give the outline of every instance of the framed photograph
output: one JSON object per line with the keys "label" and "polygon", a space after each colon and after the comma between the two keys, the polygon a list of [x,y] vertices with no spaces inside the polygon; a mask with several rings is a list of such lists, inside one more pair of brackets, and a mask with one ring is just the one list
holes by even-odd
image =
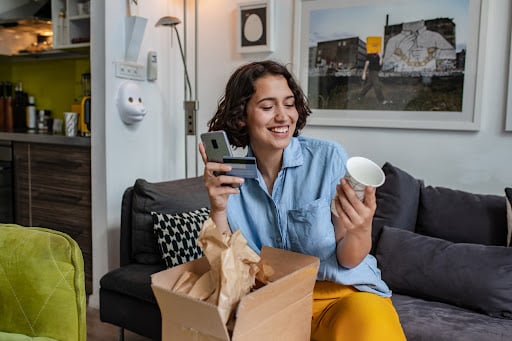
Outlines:
{"label": "framed photograph", "polygon": [[505,131],[512,131],[512,38],[511,36],[510,48],[510,52],[509,59],[510,57],[509,66],[508,90],[507,101],[506,115],[505,126]]}
{"label": "framed photograph", "polygon": [[314,125],[455,130],[478,130],[480,125],[479,111],[476,107],[479,88],[478,70],[483,64],[483,53],[479,51],[481,0],[294,0],[294,42],[293,60],[294,70],[310,102],[313,114],[308,122]]}
{"label": "framed photograph", "polygon": [[273,38],[274,22],[273,0],[262,0],[257,1],[238,3],[237,47],[238,53],[272,52],[274,48]]}

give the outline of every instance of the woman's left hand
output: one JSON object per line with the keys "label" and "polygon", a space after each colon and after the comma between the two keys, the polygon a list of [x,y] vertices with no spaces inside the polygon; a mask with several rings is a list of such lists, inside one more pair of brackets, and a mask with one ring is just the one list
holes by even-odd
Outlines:
{"label": "woman's left hand", "polygon": [[358,198],[355,192],[346,180],[347,179],[342,179],[336,188],[337,195],[334,199],[337,212],[339,216],[338,219],[346,231],[357,230],[357,231],[371,229],[371,225],[376,208],[375,188],[370,186],[365,188],[365,194],[363,202]]}
{"label": "woman's left hand", "polygon": [[336,234],[338,260],[343,266],[350,267],[356,266],[369,252],[371,248],[371,235],[373,218],[376,208],[375,187],[366,187],[363,202],[359,199],[354,191],[345,179],[342,179],[336,188],[337,194],[334,200],[338,217],[332,216]]}

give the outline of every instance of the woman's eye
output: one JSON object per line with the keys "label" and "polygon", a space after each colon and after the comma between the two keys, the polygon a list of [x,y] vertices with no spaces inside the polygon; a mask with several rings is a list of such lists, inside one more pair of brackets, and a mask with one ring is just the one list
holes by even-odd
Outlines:
{"label": "woman's eye", "polygon": [[272,108],[272,106],[262,106],[262,109],[265,110],[271,110]]}

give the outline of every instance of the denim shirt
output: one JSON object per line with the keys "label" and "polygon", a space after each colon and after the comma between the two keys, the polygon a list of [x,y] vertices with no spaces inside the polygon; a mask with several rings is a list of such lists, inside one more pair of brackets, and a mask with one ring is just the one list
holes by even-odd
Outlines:
{"label": "denim shirt", "polygon": [[[362,291],[372,292],[385,297],[391,296],[391,292],[381,278],[376,259],[371,255],[367,255],[360,264],[353,268],[342,267],[337,260],[334,227],[331,220],[330,203],[335,194],[336,185],[345,173],[345,163],[348,157],[346,151],[338,144],[333,142],[303,137],[295,137],[284,151],[282,167],[273,186],[273,193],[269,195],[266,185],[258,169],[258,179],[246,179],[240,188],[240,194],[230,196],[228,200],[227,217],[232,231],[240,229],[252,249],[259,253],[263,245],[315,256],[321,260],[317,279],[331,281],[346,285],[351,285]],[[252,156],[250,148],[247,155]]]}

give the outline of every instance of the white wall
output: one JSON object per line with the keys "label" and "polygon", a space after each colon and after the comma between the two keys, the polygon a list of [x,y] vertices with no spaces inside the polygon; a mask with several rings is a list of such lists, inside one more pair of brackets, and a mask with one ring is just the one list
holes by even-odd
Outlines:
{"label": "white wall", "polygon": [[[511,2],[506,0],[483,0],[481,29],[484,34],[480,47],[485,50],[484,69],[478,72],[481,79],[476,105],[481,114],[481,129],[477,132],[434,131],[403,129],[328,127],[309,126],[304,130],[303,135],[336,140],[343,144],[351,155],[365,155],[380,164],[388,161],[433,185],[445,186],[474,192],[503,194],[503,187],[512,183],[512,134],[504,132],[504,114],[506,106],[507,78],[511,18]],[[227,79],[235,67],[251,59],[272,58],[287,63],[293,63],[293,0],[276,0],[277,28],[277,48],[275,53],[241,56],[236,53],[234,38],[237,4],[236,0],[223,0],[223,7],[211,1],[200,1],[200,23],[206,23],[200,26],[200,65],[199,78],[201,107],[200,112],[200,122],[202,129],[206,129],[206,122],[213,113]]]}
{"label": "white wall", "polygon": [[[183,88],[183,75],[176,38],[171,39],[170,29],[152,27],[162,15],[172,15],[183,18],[180,3],[163,0],[139,1],[138,15],[149,18],[139,57],[140,63],[145,62],[147,50],[156,50],[159,57],[159,78],[155,83],[140,82],[145,92],[148,115],[141,123],[129,128],[120,121],[115,102],[116,90],[123,81],[114,76],[114,61],[122,59],[124,55],[126,0],[93,1],[92,47],[93,121],[92,154],[93,171],[93,260],[94,294],[90,299],[91,305],[98,306],[99,280],[104,273],[118,266],[120,208],[123,191],[138,178],[157,181],[184,177]],[[440,185],[474,192],[503,194],[503,187],[512,185],[512,133],[504,133],[504,113],[506,105],[506,88],[512,4],[507,0],[483,0],[482,19],[484,36],[480,46],[485,50],[485,66],[479,73],[482,78],[479,86],[477,110],[481,110],[481,129],[476,132],[466,132],[309,126],[304,131],[304,135],[336,140],[342,143],[351,154],[368,156],[380,164],[388,161],[433,185]],[[199,72],[199,100],[198,133],[206,131],[206,123],[213,113],[229,76],[236,67],[248,61],[269,58],[290,64],[293,60],[293,0],[276,0],[276,49],[274,53],[243,55],[236,53],[235,38],[236,16],[238,0],[199,0]],[[189,67],[193,66],[193,1],[189,0],[189,28],[188,32],[189,56]],[[189,164],[194,165],[195,144],[189,147]],[[200,161],[198,167],[201,173],[202,166]]]}
{"label": "white wall", "polygon": [[159,61],[159,72],[157,81],[135,81],[143,90],[143,101],[148,111],[145,118],[139,123],[129,126],[124,124],[120,118],[116,103],[117,92],[120,85],[129,80],[115,77],[115,62],[124,60],[125,52],[127,0],[116,0],[102,1],[92,1],[92,44],[91,53],[93,112],[92,129],[92,183],[93,237],[93,295],[90,299],[91,306],[98,306],[99,280],[103,274],[119,265],[119,231],[122,194],[126,188],[132,185],[138,177],[154,182],[184,177],[183,156],[183,121],[182,106],[180,100],[183,96],[182,82],[174,79],[175,74],[182,75],[181,64],[172,61],[179,61],[178,47],[176,39],[171,40],[171,30],[167,28],[154,28],[155,24],[161,16],[182,11],[180,8],[174,8],[165,0],[153,0],[138,6],[132,14],[148,18],[137,62],[145,65],[148,51],[156,50]]}

